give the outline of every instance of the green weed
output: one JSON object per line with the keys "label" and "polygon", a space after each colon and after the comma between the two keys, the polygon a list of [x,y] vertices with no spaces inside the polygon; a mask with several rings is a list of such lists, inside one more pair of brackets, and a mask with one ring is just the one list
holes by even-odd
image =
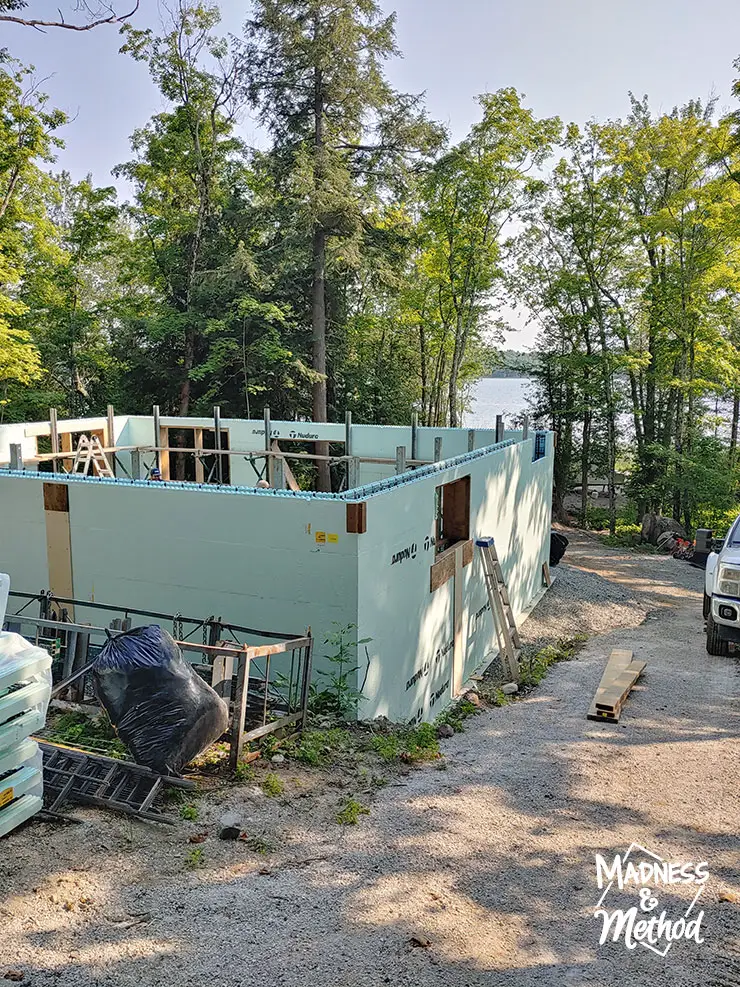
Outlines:
{"label": "green weed", "polygon": [[263,793],[269,797],[276,797],[284,793],[284,783],[279,777],[279,776],[273,773],[268,773],[262,781],[261,786]]}
{"label": "green weed", "polygon": [[194,870],[204,866],[205,862],[204,848],[196,847],[188,851],[185,858],[185,866],[190,869]]}
{"label": "green weed", "polygon": [[351,752],[354,748],[353,736],[349,730],[337,727],[324,730],[307,730],[297,743],[291,744],[286,744],[283,749],[286,754],[297,761],[313,766],[320,766],[335,759],[337,755]]}
{"label": "green weed", "polygon": [[186,820],[194,820],[198,818],[198,808],[194,805],[191,804],[181,805],[179,812],[181,819]]}
{"label": "green weed", "polygon": [[355,798],[350,798],[343,807],[337,814],[336,819],[340,825],[357,825],[360,815],[369,814],[369,809],[361,804]]}
{"label": "green weed", "polygon": [[80,712],[69,712],[61,715],[52,722],[43,737],[54,742],[82,748],[116,758],[129,759],[130,755],[127,749],[117,736],[114,728],[105,712],[92,718]]}
{"label": "green weed", "polygon": [[438,726],[444,724],[451,726],[456,733],[464,731],[464,721],[471,716],[476,715],[481,711],[480,707],[467,700],[464,699],[452,705],[437,717],[435,724]]}
{"label": "green weed", "polygon": [[423,723],[415,728],[405,728],[393,733],[377,734],[372,738],[371,747],[382,759],[389,762],[399,760],[409,763],[417,763],[435,759],[439,757],[439,745],[434,724]]}
{"label": "green weed", "polygon": [[586,635],[578,634],[571,638],[562,638],[555,644],[548,645],[528,658],[523,658],[521,665],[520,678],[520,688],[532,688],[540,683],[546,675],[549,668],[554,664],[564,661],[573,660],[587,639]]}
{"label": "green weed", "polygon": [[233,774],[234,780],[240,783],[252,782],[255,778],[255,770],[252,764],[240,760],[237,764]]}
{"label": "green weed", "polygon": [[276,848],[275,842],[269,838],[263,835],[258,835],[254,834],[243,841],[248,848],[254,852],[261,854],[273,853]]}

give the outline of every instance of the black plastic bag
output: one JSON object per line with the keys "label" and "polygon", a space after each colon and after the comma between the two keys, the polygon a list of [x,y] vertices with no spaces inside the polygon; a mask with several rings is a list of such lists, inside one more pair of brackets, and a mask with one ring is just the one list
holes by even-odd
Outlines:
{"label": "black plastic bag", "polygon": [[568,538],[559,532],[551,531],[550,542],[550,548],[549,563],[551,567],[557,566],[564,554],[569,543]]}
{"label": "black plastic bag", "polygon": [[185,765],[221,736],[228,727],[228,709],[226,703],[203,681],[186,661],[172,636],[156,624],[137,628],[111,638],[102,649],[93,667],[95,692],[121,739],[131,752],[136,762],[162,774],[180,774]]}

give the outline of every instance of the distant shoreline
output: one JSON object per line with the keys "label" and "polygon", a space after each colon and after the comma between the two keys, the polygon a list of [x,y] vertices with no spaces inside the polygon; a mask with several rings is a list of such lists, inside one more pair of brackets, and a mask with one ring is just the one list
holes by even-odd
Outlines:
{"label": "distant shoreline", "polygon": [[505,369],[503,370],[497,371],[484,375],[481,379],[487,379],[506,378],[510,379],[515,378],[527,378],[532,377],[530,373]]}

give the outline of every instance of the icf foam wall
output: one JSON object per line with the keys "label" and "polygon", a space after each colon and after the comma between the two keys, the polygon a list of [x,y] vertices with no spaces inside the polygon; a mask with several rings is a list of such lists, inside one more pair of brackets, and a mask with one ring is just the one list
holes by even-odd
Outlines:
{"label": "icf foam wall", "polygon": [[[386,716],[392,720],[433,719],[452,699],[454,635],[453,601],[455,578],[431,592],[430,568],[435,559],[435,491],[438,486],[469,474],[471,478],[470,538],[490,536],[495,539],[515,615],[521,615],[543,594],[542,563],[548,560],[552,479],[552,438],[549,434],[547,456],[532,463],[533,439],[511,445],[479,458],[470,457],[460,464],[391,488],[367,499],[367,532],[359,537],[358,588],[358,639],[371,638],[371,644],[362,647],[361,677],[369,663],[361,717]],[[490,659],[497,646],[487,597],[479,548],[474,550],[473,562],[462,570],[463,634],[464,659],[463,678]]]}
{"label": "icf foam wall", "polygon": [[[358,685],[368,670],[360,716],[384,715],[394,720],[433,719],[452,698],[454,578],[430,592],[430,568],[435,559],[435,489],[468,474],[471,479],[470,537],[494,536],[501,557],[515,613],[528,609],[542,593],[542,563],[548,558],[552,477],[552,436],[548,434],[546,456],[532,463],[534,439],[521,442],[515,432],[501,448],[464,454],[456,463],[432,466],[341,497],[170,484],[147,484],[33,473],[23,475],[0,472],[0,571],[10,572],[14,589],[34,593],[50,587],[48,511],[44,512],[44,483],[64,484],[68,489],[70,560],[75,599],[202,618],[214,614],[228,622],[299,635],[310,625],[316,639],[315,668],[323,667],[324,639],[336,626],[357,625],[357,639],[372,639],[358,650]],[[495,641],[478,550],[471,565],[462,569],[464,677],[491,657]],[[347,500],[366,503],[366,532],[347,533]],[[99,615],[89,611],[76,617],[97,622]],[[138,440],[130,418],[128,442]]]}
{"label": "icf foam wall", "polygon": [[[44,474],[0,474],[0,567],[11,574],[14,590],[31,593],[51,587],[43,495],[44,483],[64,484],[68,489],[70,549],[74,597],[80,600],[200,618],[216,615],[229,622],[278,633],[301,635],[310,626],[316,637],[316,666],[322,667],[323,640],[335,623],[343,627],[357,622],[357,535],[346,533],[346,503],[329,498],[294,497],[266,491],[240,493],[224,489],[62,478]],[[98,623],[101,615],[90,609],[83,618]]]}

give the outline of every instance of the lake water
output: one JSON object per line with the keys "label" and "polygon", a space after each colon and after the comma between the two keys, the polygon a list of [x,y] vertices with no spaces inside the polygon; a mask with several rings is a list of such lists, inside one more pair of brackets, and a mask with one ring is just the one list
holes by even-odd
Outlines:
{"label": "lake water", "polygon": [[512,416],[517,416],[526,411],[528,398],[532,382],[530,378],[499,378],[481,378],[474,387],[471,396],[470,409],[464,416],[463,423],[464,427],[494,428],[496,415],[504,414],[504,423],[507,428],[512,428]]}

